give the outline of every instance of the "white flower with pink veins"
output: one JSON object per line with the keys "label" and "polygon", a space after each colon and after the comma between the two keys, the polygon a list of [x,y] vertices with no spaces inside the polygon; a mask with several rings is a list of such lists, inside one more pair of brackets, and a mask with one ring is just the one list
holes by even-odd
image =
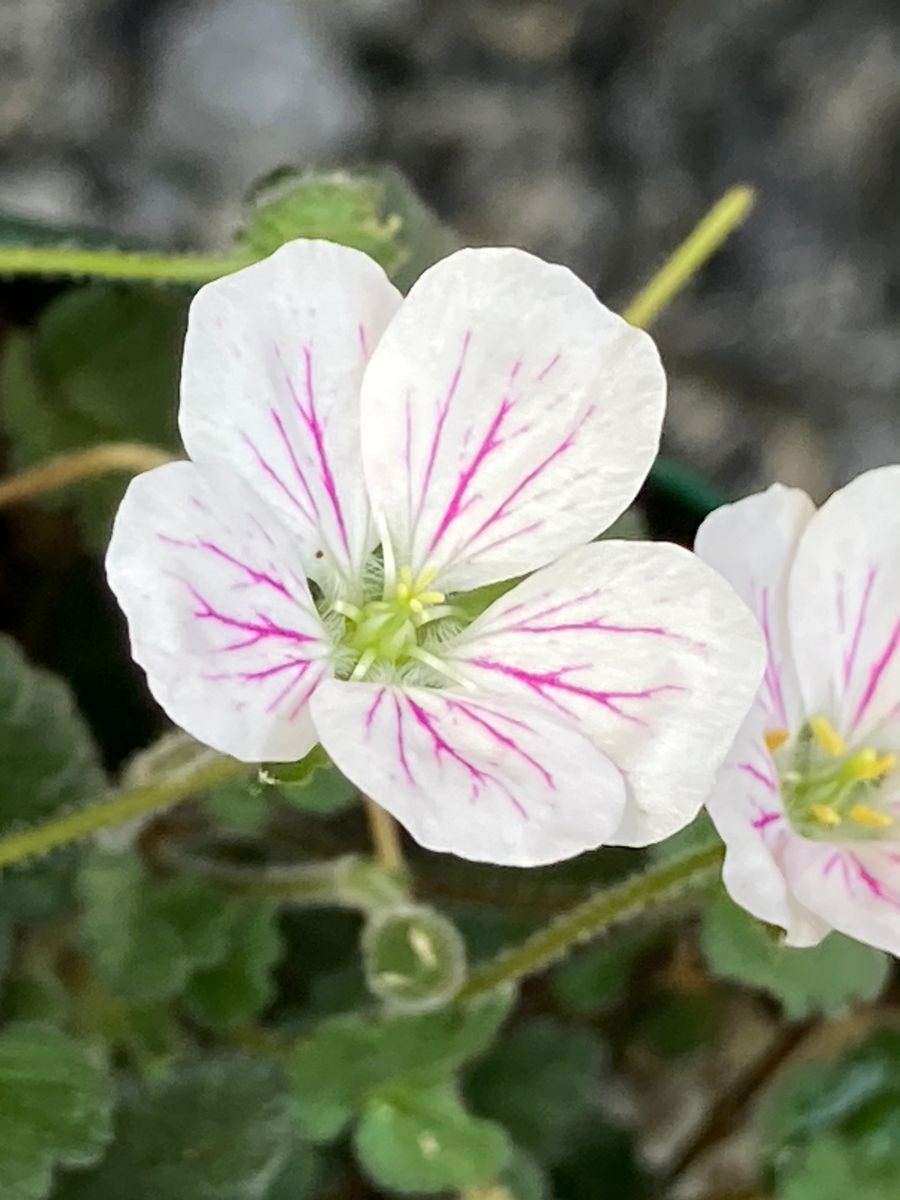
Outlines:
{"label": "white flower with pink veins", "polygon": [[[107,561],[110,582],[128,619],[133,651],[156,698],[173,720],[202,742],[245,761],[295,761],[320,742],[342,773],[396,817],[422,845],[477,860],[524,865],[551,863],[604,843],[641,845],[662,839],[688,822],[699,809],[758,686],[764,659],[758,625],[727,583],[689,552],[670,545],[611,541],[586,545],[632,502],[656,454],[665,401],[665,378],[652,340],[607,310],[571,272],[514,249],[464,250],[431,267],[403,300],[377,264],[359,252],[324,242],[300,241],[198,292],[191,308],[183,364],[180,428],[191,461],[169,464],[133,480],[117,516]],[[471,621],[458,594],[535,571]]]}
{"label": "white flower with pink veins", "polygon": [[761,919],[785,928],[789,945],[814,946],[832,929],[900,955],[900,578],[900,465],[869,471],[832,496],[818,511],[803,492],[778,485],[713,513],[699,530],[696,552],[726,576],[758,614],[768,643],[768,663],[762,688],[709,801],[709,811],[728,848],[723,879],[733,899]]}

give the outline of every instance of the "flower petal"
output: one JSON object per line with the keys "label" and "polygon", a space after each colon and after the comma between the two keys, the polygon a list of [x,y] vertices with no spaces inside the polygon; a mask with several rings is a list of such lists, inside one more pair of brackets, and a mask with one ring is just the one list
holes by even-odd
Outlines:
{"label": "flower petal", "polygon": [[653,341],[604,307],[571,271],[509,248],[460,251],[432,267],[415,285],[372,356],[362,389],[362,433],[365,468],[373,508],[384,517],[398,563],[419,572],[434,566],[442,591],[470,588],[530,571],[596,535],[627,507],[639,489],[656,454],[665,402],[665,379]]}
{"label": "flower petal", "polygon": [[790,633],[802,692],[809,714],[825,713],[852,743],[875,741],[883,748],[900,747],[900,486],[900,465],[870,470],[833,495],[813,517],[798,546],[789,589]]}
{"label": "flower petal", "polygon": [[267,259],[203,287],[192,302],[184,354],[180,424],[184,445],[194,462],[225,464],[244,477],[296,534],[307,575],[322,581],[329,568],[350,588],[375,540],[370,524],[359,445],[359,389],[366,361],[402,299],[379,266],[361,252],[322,241],[293,241]]}
{"label": "flower petal", "polygon": [[688,551],[668,544],[606,541],[579,548],[512,589],[491,607],[443,653],[456,669],[481,688],[543,703],[546,711],[574,720],[626,775],[629,801],[614,843],[639,846],[658,841],[687,824],[699,809],[749,707],[763,671],[763,644],[756,621],[724,580]]}
{"label": "flower petal", "polygon": [[859,843],[855,846],[837,846],[795,839],[786,850],[785,863],[795,895],[825,923],[846,935],[895,955],[900,955],[900,846]]}
{"label": "flower petal", "polygon": [[245,761],[296,761],[316,742],[307,701],[323,677],[331,674],[325,634],[309,592],[293,536],[282,528],[251,489],[228,471],[181,462],[166,465],[132,480],[117,515],[107,558],[108,580],[128,620],[134,659],[146,670],[150,691],[176,724],[211,747]]}
{"label": "flower petal", "polygon": [[572,725],[529,705],[461,690],[404,689],[376,683],[349,683],[333,680],[321,686],[312,701],[313,718],[324,748],[347,777],[396,817],[423,846],[477,861],[529,867],[558,861],[602,844],[618,824],[624,803],[624,785],[618,770]]}
{"label": "flower petal", "polygon": [[802,707],[788,631],[787,612],[788,581],[798,543],[815,512],[815,505],[802,490],[775,484],[766,491],[717,509],[701,525],[695,541],[695,553],[727,579],[760,621],[767,643],[767,664],[760,699],[767,712],[768,728],[795,731],[802,721]]}
{"label": "flower petal", "polygon": [[820,942],[831,927],[811,913],[793,895],[786,880],[784,862],[786,849],[797,837],[784,814],[780,784],[776,768],[763,738],[769,724],[768,710],[759,703],[745,720],[707,801],[707,809],[726,846],[723,882],[733,900],[759,919],[786,929],[788,943],[795,946],[811,946]]}

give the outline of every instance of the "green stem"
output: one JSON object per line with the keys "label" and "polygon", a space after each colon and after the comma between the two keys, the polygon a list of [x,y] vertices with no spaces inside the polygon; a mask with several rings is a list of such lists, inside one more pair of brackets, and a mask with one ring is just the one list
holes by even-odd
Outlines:
{"label": "green stem", "polygon": [[576,946],[598,936],[618,924],[640,915],[647,910],[678,898],[686,892],[707,884],[718,871],[723,857],[723,848],[718,845],[648,869],[590,897],[526,939],[519,945],[506,950],[472,972],[457,999],[467,1001],[539,972],[564,957]]}
{"label": "green stem", "polygon": [[253,768],[224,756],[218,756],[167,781],[122,791],[97,804],[44,824],[0,839],[0,868],[45,855],[56,849],[137,817],[165,809],[196,793],[252,772]]}
{"label": "green stem", "polygon": [[746,220],[755,202],[755,193],[750,187],[740,186],[729,190],[707,214],[632,302],[622,316],[632,324],[642,328],[648,327],[691,280],[734,231]]}
{"label": "green stem", "polygon": [[0,246],[0,275],[16,275],[54,277],[91,277],[140,283],[177,284],[197,284],[206,282],[237,270],[253,261],[253,256],[245,253],[220,256],[176,255],[103,249],[41,246],[14,246]]}

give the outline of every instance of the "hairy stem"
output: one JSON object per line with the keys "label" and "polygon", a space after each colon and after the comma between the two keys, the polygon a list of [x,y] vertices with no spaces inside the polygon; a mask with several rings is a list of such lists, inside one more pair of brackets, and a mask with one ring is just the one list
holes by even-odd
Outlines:
{"label": "hairy stem", "polygon": [[148,470],[172,460],[172,455],[162,450],[139,443],[108,443],[61,455],[37,466],[0,481],[0,507],[15,503],[54,491],[87,478],[115,471],[121,471],[133,474]]}
{"label": "hairy stem", "polygon": [[54,850],[137,817],[163,810],[194,794],[252,772],[254,768],[224,756],[216,755],[166,781],[121,791],[94,805],[36,827],[0,839],[0,867],[11,865],[48,854]]}
{"label": "hairy stem", "polygon": [[707,214],[635,298],[623,314],[629,323],[642,328],[648,327],[692,279],[735,230],[746,220],[755,202],[755,193],[751,187],[739,186],[728,191]]}
{"label": "hairy stem", "polygon": [[234,253],[224,256],[178,255],[105,249],[41,246],[0,246],[0,275],[52,277],[80,277],[118,280],[139,283],[176,284],[201,284],[237,270],[253,261],[252,255]]}
{"label": "hairy stem", "polygon": [[724,851],[720,845],[648,869],[591,896],[524,940],[521,944],[505,950],[472,972],[459,994],[459,1000],[469,1000],[539,972],[566,956],[573,948],[602,934],[614,926],[638,916],[650,909],[678,898],[690,890],[707,885],[719,870]]}

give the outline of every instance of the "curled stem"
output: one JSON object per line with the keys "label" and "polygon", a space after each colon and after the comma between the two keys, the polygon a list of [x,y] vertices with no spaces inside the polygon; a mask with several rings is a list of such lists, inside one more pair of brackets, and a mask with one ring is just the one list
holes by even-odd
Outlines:
{"label": "curled stem", "polygon": [[182,255],[124,251],[113,248],[100,249],[65,246],[13,246],[0,246],[0,275],[50,277],[77,277],[175,285],[201,284],[237,270],[253,261],[253,256],[248,254],[222,256]]}
{"label": "curled stem", "polygon": [[107,443],[82,450],[57,456],[42,464],[0,481],[0,507],[52,492],[69,485],[91,477],[115,471],[121,471],[135,474],[171,461],[172,456],[163,450],[139,443]]}
{"label": "curled stem", "polygon": [[648,869],[592,896],[570,909],[516,946],[505,950],[472,972],[458,996],[460,1001],[467,1001],[537,973],[563,958],[575,947],[604,933],[614,926],[679,897],[688,891],[707,885],[718,871],[724,854],[723,848],[718,845]]}
{"label": "curled stem", "polygon": [[746,220],[755,202],[755,191],[747,186],[738,186],[728,191],[713,207],[633,300],[622,316],[630,323],[641,328],[647,328],[691,280],[734,231]]}
{"label": "curled stem", "polygon": [[196,793],[251,773],[254,768],[221,755],[204,759],[202,764],[169,780],[122,791],[94,805],[30,829],[0,838],[0,868],[39,857],[105,829],[110,828],[137,817],[163,810]]}

